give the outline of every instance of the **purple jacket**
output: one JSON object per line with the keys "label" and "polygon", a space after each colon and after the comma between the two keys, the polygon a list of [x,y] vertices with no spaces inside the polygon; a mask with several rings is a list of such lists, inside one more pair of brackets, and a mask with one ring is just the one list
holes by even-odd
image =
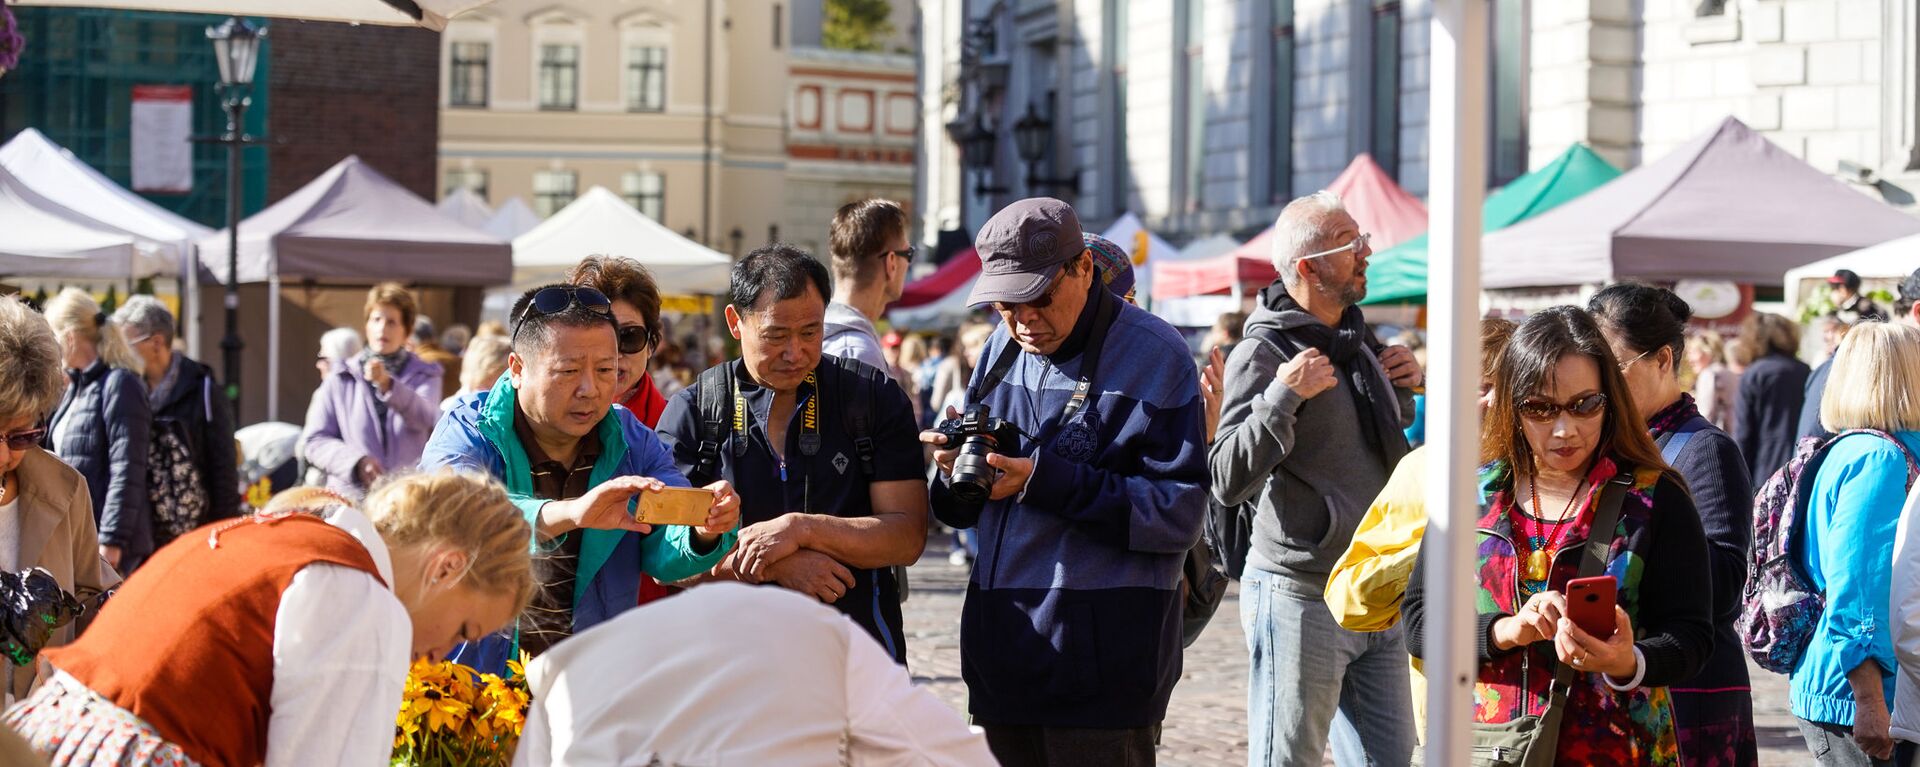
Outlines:
{"label": "purple jacket", "polygon": [[[372,457],[389,473],[416,468],[439,415],[442,368],[406,352],[405,362],[394,372],[395,386],[383,398],[366,379],[359,359],[337,363],[313,398],[302,437],[305,459],[320,468],[328,474],[328,488],[358,499],[367,490],[358,483],[354,469],[363,458]],[[385,423],[381,424],[376,404],[382,400],[387,408]]]}

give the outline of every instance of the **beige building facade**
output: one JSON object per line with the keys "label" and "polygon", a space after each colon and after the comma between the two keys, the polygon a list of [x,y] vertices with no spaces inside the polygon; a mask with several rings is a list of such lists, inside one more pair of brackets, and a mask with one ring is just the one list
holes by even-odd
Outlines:
{"label": "beige building facade", "polygon": [[502,0],[452,21],[442,38],[440,194],[471,187],[493,206],[520,197],[544,218],[595,186],[604,186],[675,231],[735,257],[772,239],[793,242],[824,258],[828,227],[835,209],[849,201],[878,195],[912,206],[918,131],[915,58],[903,52],[913,30],[913,5],[899,2],[884,52],[866,53],[826,50],[820,44],[824,0]]}

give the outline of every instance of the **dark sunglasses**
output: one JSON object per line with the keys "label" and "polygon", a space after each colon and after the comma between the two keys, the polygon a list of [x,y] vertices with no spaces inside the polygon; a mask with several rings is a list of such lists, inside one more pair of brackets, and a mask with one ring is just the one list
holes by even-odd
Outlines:
{"label": "dark sunglasses", "polygon": [[537,291],[519,315],[511,318],[513,323],[510,343],[515,340],[527,320],[533,317],[554,315],[567,311],[577,306],[613,322],[613,315],[610,300],[601,292],[593,288],[576,286],[550,286]]}
{"label": "dark sunglasses", "polygon": [[21,451],[40,444],[46,433],[46,428],[35,428],[2,435],[9,449],[13,451]]}
{"label": "dark sunglasses", "polygon": [[644,350],[654,347],[656,340],[652,331],[647,327],[640,325],[619,326],[616,331],[620,353],[624,355],[638,354]]}
{"label": "dark sunglasses", "polygon": [[916,252],[914,246],[910,246],[902,250],[894,250],[884,251],[885,255],[892,256],[897,256],[902,258],[911,263]]}
{"label": "dark sunglasses", "polygon": [[994,307],[997,311],[1004,313],[1010,313],[1023,306],[1038,310],[1050,307],[1054,301],[1057,293],[1064,283],[1063,274],[1056,277],[1047,291],[1040,296],[1030,301],[1018,303],[992,302]]}
{"label": "dark sunglasses", "polygon": [[1518,405],[1517,410],[1522,417],[1532,421],[1543,422],[1554,420],[1562,411],[1576,418],[1589,418],[1599,414],[1606,406],[1609,398],[1603,393],[1594,393],[1564,404],[1540,399],[1528,399]]}

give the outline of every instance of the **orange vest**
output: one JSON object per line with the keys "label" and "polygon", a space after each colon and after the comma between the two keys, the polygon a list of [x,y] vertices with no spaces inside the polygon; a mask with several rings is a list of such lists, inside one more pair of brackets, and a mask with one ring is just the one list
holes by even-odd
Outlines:
{"label": "orange vest", "polygon": [[[360,570],[380,579],[373,557],[355,538],[315,517],[296,515],[261,524],[225,520],[185,535],[156,552],[111,598],[85,633],[73,644],[44,652],[43,657],[99,695],[144,720],[163,738],[206,767],[250,767],[264,762],[271,707],[275,621],[281,596],[297,572],[310,564],[325,563]],[[209,531],[220,526],[217,549],[207,545]],[[386,702],[340,701],[340,705],[359,706]]]}

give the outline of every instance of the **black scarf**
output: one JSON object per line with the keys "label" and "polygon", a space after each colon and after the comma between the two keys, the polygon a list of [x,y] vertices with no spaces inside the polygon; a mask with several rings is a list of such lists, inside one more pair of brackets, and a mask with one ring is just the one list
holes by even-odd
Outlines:
{"label": "black scarf", "polygon": [[[1362,428],[1368,446],[1392,465],[1408,451],[1396,404],[1396,394],[1379,366],[1368,362],[1362,351],[1370,351],[1376,358],[1386,348],[1366,325],[1362,312],[1357,306],[1349,306],[1343,313],[1337,328],[1316,322],[1285,329],[1284,333],[1303,346],[1320,350],[1347,380],[1357,413],[1372,413],[1372,428]],[[1262,290],[1261,301],[1275,312],[1306,311],[1277,283]]]}

